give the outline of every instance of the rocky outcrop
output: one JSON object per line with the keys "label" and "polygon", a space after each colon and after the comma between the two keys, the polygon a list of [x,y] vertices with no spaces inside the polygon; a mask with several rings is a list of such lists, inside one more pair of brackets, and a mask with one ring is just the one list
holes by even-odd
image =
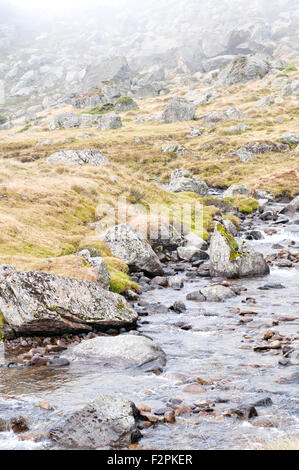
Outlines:
{"label": "rocky outcrop", "polygon": [[181,121],[189,121],[194,119],[195,115],[195,105],[180,97],[175,97],[170,100],[161,117],[161,122],[166,123]]}
{"label": "rocky outcrop", "polygon": [[262,254],[254,250],[244,242],[240,242],[233,238],[224,228],[221,224],[217,224],[211,238],[210,249],[210,272],[211,276],[220,276],[230,278],[236,278],[250,276],[259,276],[269,274],[270,270]]}
{"label": "rocky outcrop", "polygon": [[200,195],[206,195],[208,191],[208,187],[206,183],[199,178],[191,176],[190,172],[183,170],[174,170],[172,173],[169,185],[169,191],[174,193],[181,192],[193,192]]}
{"label": "rocky outcrop", "polygon": [[128,334],[124,334],[113,337],[105,337],[101,336],[96,338],[84,341],[70,349],[62,356],[70,361],[98,364],[105,364],[113,367],[117,367],[133,369],[137,368],[147,372],[163,368],[166,363],[166,356],[162,349],[150,339],[142,335]]}
{"label": "rocky outcrop", "polygon": [[87,164],[94,166],[99,166],[104,165],[109,163],[108,159],[99,151],[91,150],[78,151],[70,150],[66,150],[64,151],[60,151],[53,154],[47,159],[47,163],[64,163],[68,165],[74,166],[78,166],[82,165]]}
{"label": "rocky outcrop", "polygon": [[129,225],[123,224],[109,228],[106,232],[104,238],[106,243],[114,255],[121,259],[134,271],[143,271],[151,276],[155,276],[163,273],[163,268],[157,256],[151,247],[141,235]]}
{"label": "rocky outcrop", "polygon": [[137,430],[136,419],[138,414],[134,404],[129,400],[107,395],[102,395],[91,403],[81,407],[75,411],[67,413],[50,429],[49,435],[51,439],[59,444],[62,448],[73,449],[87,449],[94,450],[107,447],[117,448],[128,447],[137,440],[141,433]]}
{"label": "rocky outcrop", "polygon": [[90,331],[94,328],[99,329],[110,327],[118,327],[135,324],[138,317],[137,313],[133,310],[123,297],[105,290],[95,283],[88,281],[80,281],[41,272],[11,272],[6,268],[7,275],[0,277],[0,308],[4,319],[6,336],[46,335],[85,332]]}

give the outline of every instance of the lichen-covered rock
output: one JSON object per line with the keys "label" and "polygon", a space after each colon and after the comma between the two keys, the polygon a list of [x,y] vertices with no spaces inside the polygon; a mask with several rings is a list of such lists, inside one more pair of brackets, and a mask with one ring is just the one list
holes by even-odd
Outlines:
{"label": "lichen-covered rock", "polygon": [[167,105],[162,115],[161,122],[166,123],[181,121],[189,121],[194,119],[196,109],[194,104],[189,102],[183,98],[179,97],[175,97],[170,100]]}
{"label": "lichen-covered rock", "polygon": [[194,192],[200,195],[206,195],[208,191],[208,187],[206,183],[199,178],[191,176],[190,172],[183,170],[177,169],[172,172],[171,179],[169,185],[169,191],[176,193],[179,192]]}
{"label": "lichen-covered rock", "polygon": [[142,335],[128,334],[114,336],[101,336],[88,340],[84,341],[68,350],[63,357],[73,362],[84,362],[96,364],[108,364],[113,367],[130,368],[137,368],[146,371],[156,370],[158,368],[163,368],[166,363],[166,356],[162,349],[150,339]]}
{"label": "lichen-covered rock", "polygon": [[110,282],[111,280],[109,272],[108,272],[106,264],[103,258],[96,256],[97,257],[92,257],[89,251],[89,250],[86,249],[76,254],[79,256],[81,256],[85,259],[86,263],[92,267],[92,269],[96,276],[96,281],[103,289],[108,290],[109,290],[110,286]]}
{"label": "lichen-covered rock", "polygon": [[122,224],[109,228],[105,233],[105,241],[113,254],[124,261],[132,270],[143,271],[152,276],[163,274],[163,268],[157,256],[151,247],[141,235],[129,225]]}
{"label": "lichen-covered rock", "polygon": [[272,67],[269,61],[262,55],[252,55],[246,56],[242,55],[238,56],[220,72],[219,77],[219,81],[224,85],[233,85],[237,83],[245,83],[249,81],[256,80],[262,78],[269,73]]}
{"label": "lichen-covered rock", "polygon": [[231,185],[223,194],[223,196],[224,198],[229,197],[241,196],[250,197],[250,191],[248,187],[244,185]]}
{"label": "lichen-covered rock", "polygon": [[270,270],[262,254],[254,250],[243,241],[242,243],[234,239],[224,228],[221,224],[217,224],[211,238],[210,249],[210,272],[211,276],[220,276],[230,278],[236,278],[250,276],[258,276],[269,274]]}
{"label": "lichen-covered rock", "polygon": [[61,447],[71,449],[91,449],[95,450],[101,448],[109,447],[116,448],[128,447],[137,440],[140,434],[137,429],[136,418],[138,414],[135,406],[130,400],[107,395],[103,395],[92,402],[74,411],[65,414],[50,430],[49,435],[52,440],[58,443]]}
{"label": "lichen-covered rock", "polygon": [[41,272],[19,272],[15,271],[0,279],[0,307],[5,323],[5,331],[8,336],[64,334],[90,331],[94,328],[118,327],[135,324],[138,317],[137,313],[133,310],[123,297],[105,290],[95,283],[86,280],[80,281]]}
{"label": "lichen-covered rock", "polygon": [[99,166],[104,165],[109,163],[108,159],[99,151],[91,150],[82,150],[84,151],[78,150],[77,151],[71,150],[64,150],[55,153],[50,156],[47,160],[48,163],[65,163],[68,165],[81,166],[79,165],[88,164],[94,166]]}

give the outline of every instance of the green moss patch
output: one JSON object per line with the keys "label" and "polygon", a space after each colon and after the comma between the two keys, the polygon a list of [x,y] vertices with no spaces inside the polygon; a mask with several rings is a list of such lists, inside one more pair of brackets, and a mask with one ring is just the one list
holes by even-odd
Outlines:
{"label": "green moss patch", "polygon": [[242,250],[241,252],[238,244],[234,237],[228,233],[226,231],[222,224],[217,224],[217,229],[226,240],[230,248],[230,260],[234,260],[242,256]]}
{"label": "green moss patch", "polygon": [[114,111],[114,105],[111,103],[105,103],[105,104],[93,108],[87,111],[83,111],[85,112],[81,114],[84,114],[101,115]]}

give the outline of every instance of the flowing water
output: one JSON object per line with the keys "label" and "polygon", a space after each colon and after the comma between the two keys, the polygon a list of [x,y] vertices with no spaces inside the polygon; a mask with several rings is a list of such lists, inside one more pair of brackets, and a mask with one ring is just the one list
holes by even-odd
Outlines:
{"label": "flowing water", "polygon": [[[157,287],[142,294],[141,300],[153,304],[150,315],[140,317],[139,330],[160,345],[167,355],[167,364],[162,374],[122,371],[104,367],[73,364],[66,368],[52,369],[48,368],[0,369],[0,410],[17,410],[17,414],[36,412],[34,405],[44,400],[54,405],[56,410],[52,412],[40,410],[40,419],[45,419],[46,412],[54,419],[59,413],[91,400],[104,393],[127,397],[136,403],[143,402],[151,406],[153,412],[165,407],[170,400],[177,399],[190,406],[197,402],[209,402],[215,411],[204,414],[191,413],[177,417],[175,424],[159,424],[143,431],[143,437],[138,444],[140,448],[171,449],[244,449],[262,446],[264,441],[272,443],[277,440],[299,435],[298,396],[298,363],[294,354],[289,366],[279,365],[281,351],[254,352],[253,346],[261,341],[264,331],[272,327],[283,336],[298,337],[299,287],[299,270],[294,268],[272,268],[269,277],[236,280],[232,283],[248,288],[241,295],[221,303],[203,303],[186,301],[186,294],[210,284],[210,278],[192,277],[192,267],[186,263],[186,271],[179,274],[184,280],[184,288],[179,291]],[[223,412],[243,404],[250,404],[269,396],[274,404],[269,407],[257,407],[258,414],[270,420],[275,425],[271,427],[257,427],[252,425],[250,420],[242,420],[231,417],[223,417]],[[282,227],[275,225],[278,233],[250,243],[266,255],[273,253],[272,243],[279,243],[288,248],[291,241],[299,242],[299,226]],[[52,445],[48,442],[19,441],[14,433],[0,433],[0,449],[27,449],[46,448]],[[184,390],[196,377],[208,382],[201,394],[188,393]],[[182,315],[167,310],[177,300],[183,300],[188,308]],[[252,310],[257,314],[247,316],[251,321],[240,323],[241,317],[235,309]],[[271,282],[283,284],[284,289],[259,290],[259,288]],[[279,321],[278,325],[273,327],[273,323],[281,317],[296,317],[295,321]],[[253,298],[256,302],[253,307],[243,302],[247,298]],[[185,330],[180,327],[185,324],[193,329]],[[254,229],[264,229],[260,222],[260,227],[255,225]],[[35,416],[35,421],[39,423],[39,416]],[[296,346],[296,339],[291,345]]]}

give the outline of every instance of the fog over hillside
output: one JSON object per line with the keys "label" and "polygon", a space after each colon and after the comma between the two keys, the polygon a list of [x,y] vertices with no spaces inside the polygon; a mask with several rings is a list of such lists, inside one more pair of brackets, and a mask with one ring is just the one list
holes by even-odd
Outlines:
{"label": "fog over hillside", "polygon": [[133,72],[147,72],[153,67],[161,66],[167,70],[176,70],[186,73],[210,71],[226,65],[233,55],[259,53],[276,57],[297,55],[299,46],[297,33],[299,13],[298,1],[294,0],[257,0],[250,2],[243,0],[191,0],[187,2],[180,0],[139,0],[108,2],[90,1],[81,6],[78,2],[72,7],[67,3],[65,7],[55,8],[25,6],[11,2],[2,2],[0,16],[0,79],[4,80],[7,98],[11,104],[17,104],[19,100],[27,101],[29,96],[32,103],[38,102],[37,94],[42,98],[55,90],[60,99],[69,93],[82,92],[81,82],[89,65],[98,65],[104,57],[124,56]]}

